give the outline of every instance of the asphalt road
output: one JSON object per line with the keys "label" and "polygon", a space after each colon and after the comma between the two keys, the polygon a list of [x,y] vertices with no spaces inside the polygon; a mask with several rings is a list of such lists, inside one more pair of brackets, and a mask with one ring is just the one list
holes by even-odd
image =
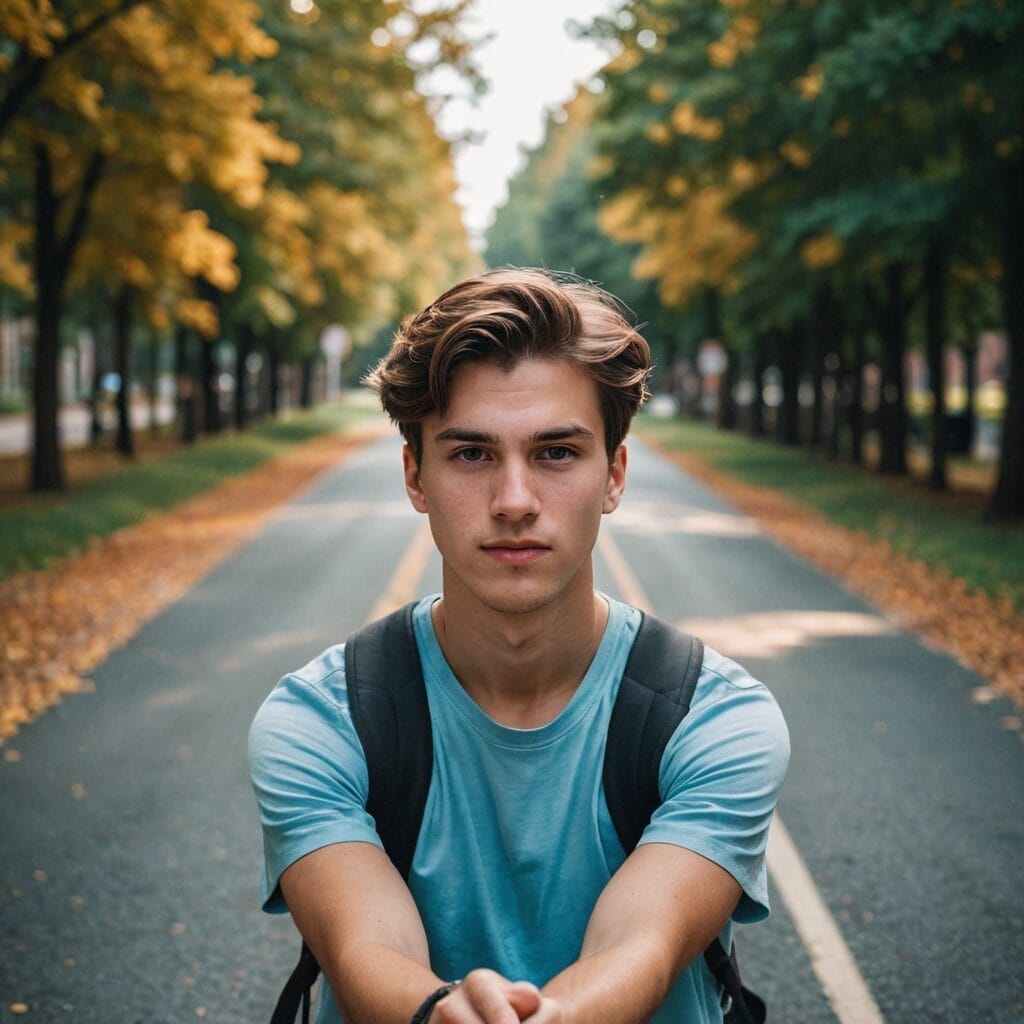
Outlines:
{"label": "asphalt road", "polygon": [[[261,533],[94,673],[96,693],[71,697],[0,751],[0,1022],[253,1024],[265,1020],[298,947],[290,921],[261,914],[255,895],[261,843],[245,767],[245,739],[251,716],[278,677],[357,627],[371,612],[421,521],[406,505],[393,438],[362,451],[276,514]],[[754,525],[664,462],[634,444],[627,500],[606,525],[610,540],[598,552],[599,585],[623,597],[628,583],[608,552],[620,552],[659,615],[689,624],[768,682],[786,711],[794,757],[779,813],[885,1022],[1024,1022],[1024,742],[1003,721],[1009,706],[971,700],[980,679],[901,632],[876,611],[760,534]],[[777,892],[769,922],[739,931],[740,953],[747,981],[768,998],[771,1022],[810,1024],[870,1019],[833,1011],[815,967],[828,974],[828,956],[798,931],[801,907],[792,912]],[[435,554],[417,588],[424,593],[438,589],[439,565]]]}

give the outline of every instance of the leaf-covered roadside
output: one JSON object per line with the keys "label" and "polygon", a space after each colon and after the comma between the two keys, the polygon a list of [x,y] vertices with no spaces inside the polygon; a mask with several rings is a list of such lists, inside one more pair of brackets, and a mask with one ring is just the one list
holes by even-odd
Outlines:
{"label": "leaf-covered roadside", "polygon": [[[791,550],[835,577],[893,617],[902,627],[946,651],[980,675],[995,690],[1010,695],[1018,706],[1024,705],[1024,617],[1015,611],[1009,600],[997,600],[971,589],[962,581],[895,551],[889,543],[833,524],[817,511],[772,490],[741,482],[713,469],[694,455],[659,446],[659,450],[688,473],[707,484],[747,514],[756,518],[767,532]],[[658,445],[655,439],[648,436],[646,441]]]}
{"label": "leaf-covered roadside", "polygon": [[87,692],[92,688],[87,675],[101,665],[112,651],[128,642],[144,623],[176,599],[253,534],[266,515],[314,477],[383,429],[376,423],[354,431],[322,437],[303,444],[249,472],[171,509],[93,543],[87,550],[63,560],[47,570],[21,573],[0,582],[0,744],[68,693]]}

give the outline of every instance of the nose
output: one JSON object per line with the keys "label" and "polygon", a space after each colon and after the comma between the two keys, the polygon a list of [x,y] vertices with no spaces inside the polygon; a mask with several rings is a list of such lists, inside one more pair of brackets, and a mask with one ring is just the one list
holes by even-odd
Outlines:
{"label": "nose", "polygon": [[536,516],[540,509],[540,502],[529,468],[524,464],[517,461],[509,460],[500,467],[494,478],[494,488],[491,506],[492,516],[513,522],[517,522]]}

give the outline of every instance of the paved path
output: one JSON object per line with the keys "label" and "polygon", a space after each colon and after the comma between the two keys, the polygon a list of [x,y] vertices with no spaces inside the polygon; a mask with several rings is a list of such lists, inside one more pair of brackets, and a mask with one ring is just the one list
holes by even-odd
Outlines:
{"label": "paved path", "polygon": [[[0,1021],[156,1024],[204,1019],[221,1024],[263,1022],[296,950],[290,921],[265,916],[255,907],[260,838],[245,769],[245,736],[253,712],[278,677],[362,623],[390,584],[429,593],[440,583],[437,556],[428,557],[423,574],[404,556],[422,521],[408,509],[400,481],[397,443],[391,438],[363,450],[277,514],[258,537],[156,620],[94,675],[97,693],[72,697],[0,751]],[[615,595],[645,601],[662,616],[692,625],[768,681],[787,713],[795,753],[779,816],[814,887],[801,890],[783,850],[773,849],[775,913],[767,924],[739,931],[745,974],[768,997],[772,1021],[788,1024],[1024,1022],[1024,889],[1020,864],[1024,838],[1024,743],[999,723],[1008,708],[971,702],[978,678],[894,628],[884,617],[758,533],[751,523],[665,462],[634,445],[628,500],[608,521],[598,560],[600,586]]]}

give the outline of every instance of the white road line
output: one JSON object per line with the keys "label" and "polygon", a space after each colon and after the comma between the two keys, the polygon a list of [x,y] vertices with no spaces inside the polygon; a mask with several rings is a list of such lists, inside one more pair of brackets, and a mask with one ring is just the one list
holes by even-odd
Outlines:
{"label": "white road line", "polygon": [[[840,1024],[884,1024],[884,1020],[856,963],[798,851],[777,814],[770,829],[766,858],[769,870],[809,955],[811,965]],[[598,546],[624,599],[629,603],[647,612],[654,611],[643,587],[610,534],[606,523],[599,534]]]}
{"label": "white road line", "polygon": [[413,600],[434,548],[429,524],[425,519],[420,525],[400,559],[391,579],[369,612],[366,622],[371,622],[384,616]]}
{"label": "white road line", "polygon": [[833,919],[822,899],[805,864],[782,821],[776,816],[770,828],[767,853],[769,869],[810,957],[812,966],[838,1019],[841,1024],[882,1024],[884,1019]]}

